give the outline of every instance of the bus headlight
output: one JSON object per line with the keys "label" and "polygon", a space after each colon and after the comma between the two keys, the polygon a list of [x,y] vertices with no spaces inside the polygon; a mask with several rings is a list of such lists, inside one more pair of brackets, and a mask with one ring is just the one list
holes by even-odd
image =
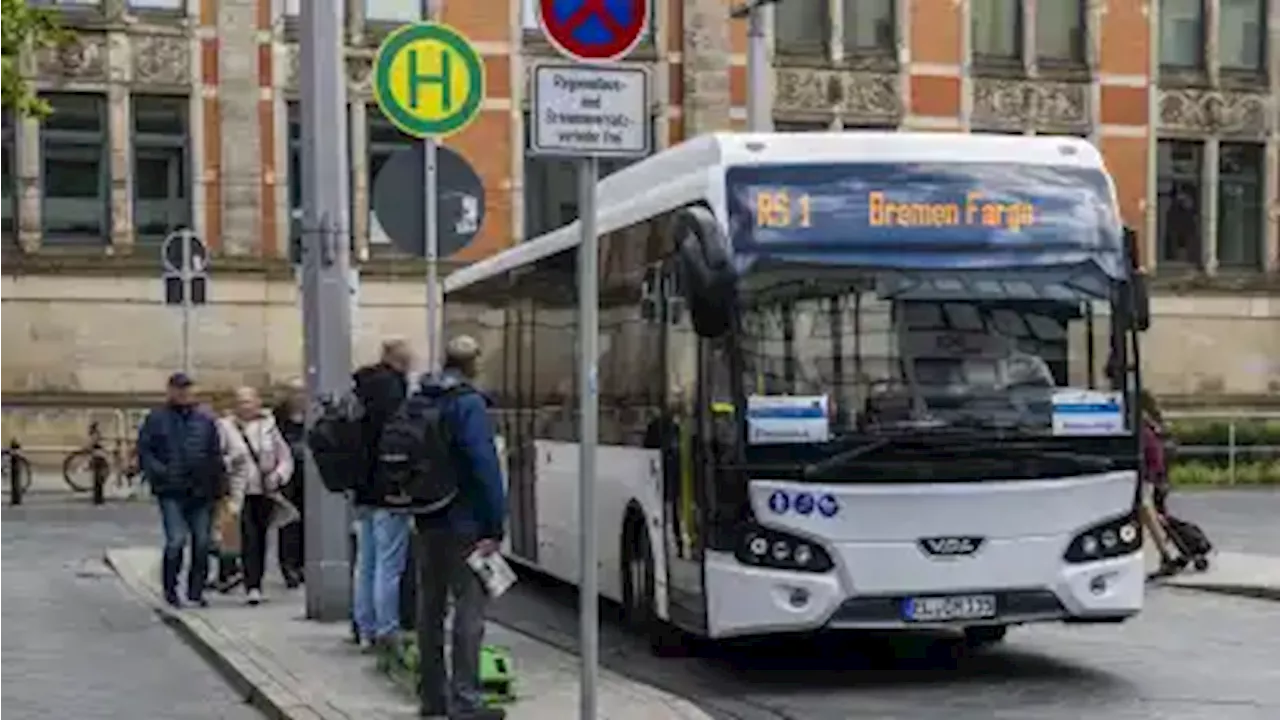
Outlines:
{"label": "bus headlight", "polygon": [[1129,513],[1122,516],[1110,519],[1084,531],[1076,536],[1069,545],[1063,557],[1067,562],[1078,563],[1123,556],[1138,551],[1143,543],[1136,513]]}
{"label": "bus headlight", "polygon": [[751,566],[810,572],[827,572],[835,566],[825,550],[812,542],[772,529],[752,525],[744,529],[736,546],[735,556],[739,562]]}

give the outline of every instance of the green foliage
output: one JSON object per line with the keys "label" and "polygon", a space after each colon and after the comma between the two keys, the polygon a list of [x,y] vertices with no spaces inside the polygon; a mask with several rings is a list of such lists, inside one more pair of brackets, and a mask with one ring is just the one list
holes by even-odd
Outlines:
{"label": "green foliage", "polygon": [[1169,479],[1173,486],[1222,486],[1235,485],[1239,486],[1280,485],[1280,460],[1241,462],[1236,464],[1234,479],[1226,466],[1198,461],[1178,462],[1169,467]]}
{"label": "green foliage", "polygon": [[20,57],[24,52],[33,52],[42,48],[57,47],[69,41],[73,35],[59,25],[56,14],[49,8],[31,7],[26,0],[3,0],[1,17],[3,75],[0,105],[21,115],[43,117],[50,111],[49,107],[37,94],[27,79],[21,76]]}
{"label": "green foliage", "polygon": [[[1224,420],[1182,419],[1168,422],[1169,435],[1178,443],[1184,445],[1228,445],[1230,437],[1232,421]],[[1235,420],[1235,445],[1280,445],[1280,419],[1244,418]]]}

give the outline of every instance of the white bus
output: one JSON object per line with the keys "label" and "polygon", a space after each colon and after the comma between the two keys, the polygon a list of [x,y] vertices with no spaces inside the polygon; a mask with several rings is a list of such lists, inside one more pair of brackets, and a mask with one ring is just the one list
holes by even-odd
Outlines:
{"label": "white bus", "polygon": [[[1078,138],[905,133],[725,134],[698,137],[606,177],[598,185],[601,289],[600,426],[597,490],[601,595],[622,604],[626,617],[665,650],[688,633],[713,638],[851,628],[960,628],[975,645],[999,641],[1009,625],[1040,621],[1116,622],[1142,608],[1144,572],[1138,521],[1137,334],[1146,321],[1146,292],[1130,261],[1132,234],[1119,223],[1113,184],[1096,149]],[[444,282],[447,331],[476,333],[486,350],[482,383],[494,395],[511,503],[507,555],[570,584],[577,580],[576,222],[450,274]]]}

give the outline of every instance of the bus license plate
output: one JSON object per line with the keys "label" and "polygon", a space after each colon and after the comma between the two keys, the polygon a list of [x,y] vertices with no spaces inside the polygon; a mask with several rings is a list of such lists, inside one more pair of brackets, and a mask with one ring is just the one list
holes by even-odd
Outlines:
{"label": "bus license plate", "polygon": [[965,619],[980,619],[996,617],[997,611],[996,597],[992,595],[968,595],[964,596],[908,598],[904,605],[904,614],[907,620],[916,621],[941,621]]}

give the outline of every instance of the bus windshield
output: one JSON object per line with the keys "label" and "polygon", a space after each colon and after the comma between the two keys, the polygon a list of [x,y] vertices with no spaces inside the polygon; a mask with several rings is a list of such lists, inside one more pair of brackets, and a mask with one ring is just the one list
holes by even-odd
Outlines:
{"label": "bus windshield", "polygon": [[[824,443],[858,435],[926,434],[968,430],[1013,432],[1022,437],[1129,435],[1123,372],[1108,376],[1113,343],[1111,304],[1059,283],[1056,291],[1041,283],[1017,281],[1040,292],[998,293],[989,290],[1001,282],[955,275],[902,285],[892,272],[864,272],[854,282],[832,283],[813,278],[760,285],[744,298],[739,338],[746,399],[749,444]],[[952,286],[952,293],[921,291],[921,287]],[[984,284],[987,292],[963,291]]]}

